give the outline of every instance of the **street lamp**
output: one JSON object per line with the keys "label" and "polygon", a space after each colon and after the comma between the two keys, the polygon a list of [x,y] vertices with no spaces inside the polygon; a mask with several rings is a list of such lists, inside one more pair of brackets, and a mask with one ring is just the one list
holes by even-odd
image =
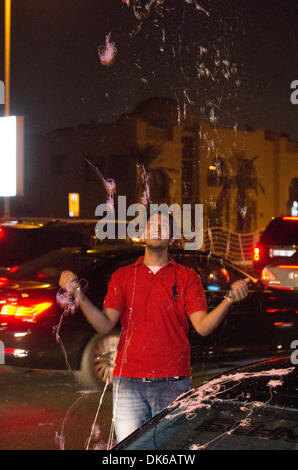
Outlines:
{"label": "street lamp", "polygon": [[10,112],[10,53],[11,31],[11,0],[5,0],[5,116],[9,116]]}
{"label": "street lamp", "polygon": [[[4,115],[9,117],[10,113],[10,54],[11,32],[11,0],[5,0],[5,47],[5,102]],[[4,218],[10,217],[10,201],[9,197],[4,197]]]}

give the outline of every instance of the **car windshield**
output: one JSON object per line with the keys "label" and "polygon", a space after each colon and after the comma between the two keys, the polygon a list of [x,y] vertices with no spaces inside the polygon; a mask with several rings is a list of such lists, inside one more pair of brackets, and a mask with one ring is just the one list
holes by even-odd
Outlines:
{"label": "car windshield", "polygon": [[92,265],[96,259],[92,256],[88,256],[80,253],[79,248],[77,251],[67,252],[63,250],[55,250],[35,258],[31,261],[26,262],[15,268],[14,272],[9,272],[4,275],[11,279],[22,280],[46,280],[54,282],[57,282],[62,270],[69,270],[79,274],[82,273]]}
{"label": "car windshield", "polygon": [[15,228],[4,226],[1,233],[0,240],[0,265],[10,264],[11,260],[14,263],[17,258],[21,262],[29,257],[34,252],[34,248],[38,242],[38,238],[40,235],[40,229],[36,228],[29,229]]}
{"label": "car windshield", "polygon": [[222,376],[218,379],[214,379],[191,391],[154,419],[152,424],[148,423],[140,430],[126,439],[120,448],[130,450],[135,449],[150,450],[156,449],[163,450],[234,449],[253,450],[262,449],[298,449],[298,438],[297,425],[298,411],[297,388],[297,370],[292,366],[281,369],[276,368],[272,367],[256,372],[239,372]]}
{"label": "car windshield", "polygon": [[273,245],[293,245],[298,244],[298,220],[286,220],[274,219],[270,224],[262,235],[261,240],[262,242],[269,243]]}

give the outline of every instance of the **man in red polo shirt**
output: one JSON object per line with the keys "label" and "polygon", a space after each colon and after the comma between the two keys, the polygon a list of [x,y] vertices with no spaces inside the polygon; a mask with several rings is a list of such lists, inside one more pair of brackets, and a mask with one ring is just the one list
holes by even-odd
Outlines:
{"label": "man in red polo shirt", "polygon": [[[172,232],[165,238],[163,230],[168,230],[168,218],[161,214],[156,214],[148,221],[144,256],[140,257],[135,263],[121,268],[113,273],[104,302],[102,311],[95,307],[79,289],[72,292],[78,299],[80,308],[88,320],[99,333],[106,334],[113,329],[119,319],[122,327],[113,379],[113,417],[118,442],[171,403],[181,394],[191,389],[190,346],[187,335],[190,320],[197,332],[204,336],[209,334],[215,329],[225,316],[231,303],[239,301],[247,296],[248,290],[246,281],[237,281],[231,285],[231,298],[226,298],[213,310],[207,314],[207,305],[203,288],[199,275],[193,270],[176,263],[168,256],[168,246],[173,243]],[[65,270],[61,275],[59,285],[65,289],[74,278],[74,274]]]}

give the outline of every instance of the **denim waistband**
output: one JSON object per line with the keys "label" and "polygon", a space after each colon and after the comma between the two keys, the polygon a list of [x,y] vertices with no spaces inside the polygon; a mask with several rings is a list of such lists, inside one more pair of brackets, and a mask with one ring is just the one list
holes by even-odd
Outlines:
{"label": "denim waistband", "polygon": [[114,379],[125,379],[129,381],[139,381],[144,383],[151,382],[163,382],[174,381],[178,381],[186,379],[190,379],[190,377],[188,376],[177,376],[169,377],[149,378],[143,378],[125,377],[115,376]]}

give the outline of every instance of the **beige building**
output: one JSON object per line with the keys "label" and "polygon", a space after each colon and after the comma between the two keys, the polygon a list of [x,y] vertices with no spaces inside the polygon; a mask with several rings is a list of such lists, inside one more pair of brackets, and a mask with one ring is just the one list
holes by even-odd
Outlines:
{"label": "beige building", "polygon": [[[297,184],[298,170],[298,144],[276,133],[263,130],[241,130],[216,127],[207,123],[201,123],[200,130],[201,139],[200,143],[200,164],[201,168],[200,177],[201,201],[206,205],[212,220],[210,222],[213,226],[215,222],[216,210],[213,205],[218,203],[225,184],[227,188],[225,194],[228,196],[219,210],[224,226],[237,230],[237,213],[243,220],[243,227],[245,231],[252,231],[266,226],[272,217],[289,214],[294,201],[298,199],[298,188]],[[242,192],[243,201],[238,195]]]}
{"label": "beige building", "polygon": [[25,151],[25,195],[12,202],[12,215],[19,216],[68,217],[68,193],[80,193],[80,218],[94,218],[96,205],[105,201],[106,194],[103,186],[86,162],[86,158],[99,168],[105,178],[115,178],[118,195],[128,195],[128,203],[140,202],[143,189],[141,163],[150,175],[151,200],[154,202],[204,204],[204,227],[221,226],[237,231],[253,231],[266,225],[273,216],[290,213],[294,201],[298,201],[298,144],[276,133],[263,130],[242,130],[235,128],[223,128],[207,122],[201,122],[199,116],[187,114],[183,117],[174,100],[163,98],[153,98],[143,102],[130,114],[121,116],[115,123],[82,125],[76,128],[58,129],[46,134],[27,137]]}

